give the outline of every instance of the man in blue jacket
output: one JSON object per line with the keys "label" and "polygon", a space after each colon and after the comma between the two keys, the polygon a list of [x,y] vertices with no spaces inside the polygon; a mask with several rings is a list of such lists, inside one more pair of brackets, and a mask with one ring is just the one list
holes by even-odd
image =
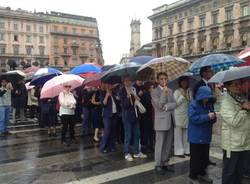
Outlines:
{"label": "man in blue jacket", "polygon": [[200,180],[210,183],[214,182],[207,176],[206,170],[209,157],[209,145],[211,141],[212,135],[212,129],[213,125],[216,121],[216,115],[213,108],[214,98],[211,89],[207,86],[201,86],[197,91],[195,98],[191,103],[188,110],[189,119],[188,134],[188,140],[190,143],[190,173],[189,177],[191,182],[189,183],[198,184]]}

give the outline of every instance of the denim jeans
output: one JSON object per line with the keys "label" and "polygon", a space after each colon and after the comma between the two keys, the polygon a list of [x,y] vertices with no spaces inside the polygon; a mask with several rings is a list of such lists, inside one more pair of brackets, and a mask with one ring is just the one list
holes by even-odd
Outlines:
{"label": "denim jeans", "polygon": [[10,107],[11,106],[0,106],[0,133],[3,133],[7,132],[7,128],[9,123]]}
{"label": "denim jeans", "polygon": [[129,146],[131,141],[132,133],[133,131],[133,138],[134,138],[133,142],[134,150],[134,154],[138,154],[140,151],[140,143],[139,145],[140,139],[140,128],[139,123],[138,121],[134,122],[127,122],[123,121],[124,131],[124,151],[125,155],[129,154]]}

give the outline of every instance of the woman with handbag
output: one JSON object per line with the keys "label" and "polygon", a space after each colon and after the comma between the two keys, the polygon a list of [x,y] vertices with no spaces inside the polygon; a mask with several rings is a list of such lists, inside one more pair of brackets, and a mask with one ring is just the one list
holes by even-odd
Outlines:
{"label": "woman with handbag", "polygon": [[[137,104],[142,111],[143,113],[143,109],[141,103],[139,102],[140,98],[136,95],[136,91],[134,87],[132,87],[132,83],[130,77],[128,76],[124,76],[123,78],[123,82],[124,86],[120,91],[119,95],[121,103],[122,115],[123,124],[124,128],[124,149],[125,159],[128,161],[133,161],[134,158],[147,158],[147,155],[143,154],[140,150],[140,128],[138,118],[138,112],[137,108],[135,104]],[[133,158],[129,152],[129,144],[130,146],[132,131],[133,133],[134,139],[133,144],[134,142],[134,153]]]}
{"label": "woman with handbag", "polygon": [[177,105],[175,111],[175,122],[176,126],[174,132],[174,152],[175,156],[180,157],[185,157],[185,155],[189,155],[190,153],[189,144],[187,140],[187,136],[188,118],[188,106],[192,99],[192,93],[190,88],[189,87],[189,79],[187,76],[183,76],[178,79],[179,88],[174,92],[174,96]]}

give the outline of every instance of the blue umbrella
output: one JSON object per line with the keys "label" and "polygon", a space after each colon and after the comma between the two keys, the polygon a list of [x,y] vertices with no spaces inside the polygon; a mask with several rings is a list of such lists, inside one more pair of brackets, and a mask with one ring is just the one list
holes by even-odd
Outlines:
{"label": "blue umbrella", "polygon": [[212,54],[201,58],[196,61],[190,66],[189,71],[195,74],[199,74],[200,70],[202,67],[211,66],[214,72],[216,72],[229,69],[230,66],[233,66],[238,65],[244,63],[244,61],[235,57],[231,55],[223,54]]}
{"label": "blue umbrella", "polygon": [[30,85],[37,86],[42,86],[49,80],[55,77],[56,76],[60,75],[62,74],[53,73],[51,74],[43,74],[32,79],[30,83]]}
{"label": "blue umbrella", "polygon": [[70,72],[72,74],[76,74],[76,75],[80,74],[91,73],[100,73],[101,71],[100,67],[97,66],[97,65],[90,63],[86,63],[81,65],[80,65],[73,68]]}
{"label": "blue umbrella", "polygon": [[128,61],[131,62],[143,65],[144,64],[155,58],[156,57],[150,56],[137,56],[132,58]]}
{"label": "blue umbrella", "polygon": [[36,70],[38,71],[34,73],[33,76],[34,77],[41,76],[45,74],[62,74],[62,72],[54,68],[42,68],[38,70]]}

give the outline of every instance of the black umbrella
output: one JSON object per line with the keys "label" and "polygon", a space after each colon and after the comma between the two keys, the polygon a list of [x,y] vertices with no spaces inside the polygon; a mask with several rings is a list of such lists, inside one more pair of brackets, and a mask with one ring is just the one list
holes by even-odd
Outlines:
{"label": "black umbrella", "polygon": [[14,71],[10,71],[5,73],[0,77],[3,79],[5,79],[11,82],[12,83],[17,83],[19,81],[24,79],[26,75],[25,74],[25,73],[19,70],[12,70]]}

